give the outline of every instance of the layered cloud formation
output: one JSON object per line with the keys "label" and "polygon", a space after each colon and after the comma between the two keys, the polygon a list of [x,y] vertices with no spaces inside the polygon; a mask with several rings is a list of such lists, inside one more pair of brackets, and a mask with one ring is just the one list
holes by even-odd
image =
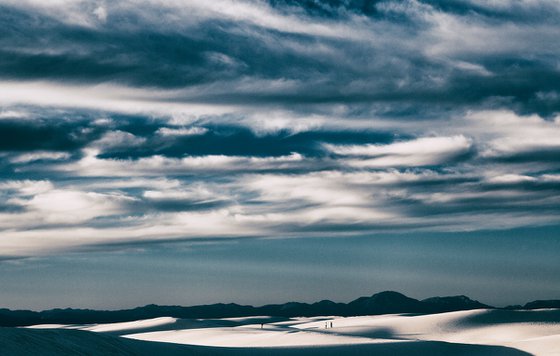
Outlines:
{"label": "layered cloud formation", "polygon": [[560,220],[560,50],[558,46],[560,6],[557,1],[366,1],[323,1],[305,0],[227,1],[14,1],[0,0],[0,212],[0,255],[23,256],[66,250],[98,249],[185,240],[254,237],[294,237],[365,234],[393,231],[460,231],[554,224]]}

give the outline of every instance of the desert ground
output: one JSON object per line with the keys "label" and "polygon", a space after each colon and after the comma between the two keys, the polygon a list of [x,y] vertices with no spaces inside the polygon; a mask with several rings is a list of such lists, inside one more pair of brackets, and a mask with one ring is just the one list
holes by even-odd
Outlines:
{"label": "desert ground", "polygon": [[66,353],[146,355],[151,354],[168,355],[331,355],[343,353],[349,355],[375,354],[384,355],[534,355],[546,356],[560,355],[560,309],[519,310],[480,309],[475,310],[423,315],[401,314],[349,317],[323,317],[301,318],[257,317],[214,319],[181,319],[166,317],[122,323],[75,325],[44,324],[23,328],[0,328],[0,354],[62,354]]}

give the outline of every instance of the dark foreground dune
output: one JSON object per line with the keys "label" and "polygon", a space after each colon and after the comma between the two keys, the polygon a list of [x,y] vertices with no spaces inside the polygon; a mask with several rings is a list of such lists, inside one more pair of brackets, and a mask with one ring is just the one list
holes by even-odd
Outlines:
{"label": "dark foreground dune", "polygon": [[430,341],[388,343],[376,344],[346,345],[307,347],[249,348],[231,348],[195,346],[133,340],[114,336],[78,330],[42,329],[0,328],[0,355],[12,355],[16,356],[39,355],[137,355],[145,356],[152,355],[162,356],[167,355],[267,355],[275,356],[294,355],[378,355],[382,356],[417,355],[445,356],[449,355],[490,356],[521,356],[530,354],[517,350],[504,347],[460,344]]}

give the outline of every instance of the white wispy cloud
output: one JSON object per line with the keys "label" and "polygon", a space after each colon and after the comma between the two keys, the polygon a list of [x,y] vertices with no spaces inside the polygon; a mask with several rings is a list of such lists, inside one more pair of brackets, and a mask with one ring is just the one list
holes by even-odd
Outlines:
{"label": "white wispy cloud", "polygon": [[110,131],[106,133],[99,139],[92,142],[90,146],[102,150],[118,148],[131,148],[142,145],[146,141],[144,138],[138,137],[128,132],[118,131]]}
{"label": "white wispy cloud", "polygon": [[0,80],[0,102],[3,106],[32,105],[50,108],[77,108],[128,113],[136,113],[166,115],[178,114],[183,115],[197,115],[222,114],[234,111],[234,107],[226,105],[212,105],[183,101],[177,98],[184,97],[181,91],[173,90],[150,90],[115,84],[102,84],[90,86],[76,85],[65,83],[38,81],[17,82]]}
{"label": "white wispy cloud", "polygon": [[162,136],[184,136],[201,135],[205,134],[208,130],[207,128],[201,127],[176,128],[172,128],[164,127],[163,128],[159,128],[156,132],[158,134]]}
{"label": "white wispy cloud", "polygon": [[134,160],[130,159],[106,159],[98,158],[99,150],[89,148],[84,151],[84,157],[76,162],[52,165],[49,169],[71,173],[80,176],[103,176],[108,177],[129,176],[133,175],[137,176],[148,175],[146,176],[160,175],[162,171],[171,174],[188,173],[194,171],[239,171],[264,170],[269,169],[273,170],[303,167],[306,163],[303,155],[296,153],[284,156],[272,157],[255,157],[216,155],[194,156],[189,156],[182,158],[171,158],[159,155]]}
{"label": "white wispy cloud", "polygon": [[25,196],[30,195],[34,195],[46,192],[52,190],[54,186],[51,181],[46,180],[8,180],[0,183],[0,189],[7,190],[17,190],[20,194]]}
{"label": "white wispy cloud", "polygon": [[70,158],[70,154],[66,152],[57,152],[41,151],[43,152],[26,153],[17,155],[9,159],[13,163],[27,163],[40,160],[62,160]]}
{"label": "white wispy cloud", "polygon": [[560,119],[556,118],[549,120],[544,119],[538,115],[522,116],[506,110],[497,110],[495,111],[487,111],[473,112],[467,115],[465,123],[469,125],[464,130],[468,130],[479,137],[485,148],[482,153],[483,156],[490,157],[495,157],[504,156],[550,149],[560,150]]}
{"label": "white wispy cloud", "polygon": [[21,204],[32,213],[36,213],[41,216],[44,221],[51,224],[64,223],[79,223],[87,221],[97,217],[112,215],[124,212],[122,203],[134,199],[126,196],[111,194],[105,194],[65,190],[52,190],[50,191],[36,195],[31,199],[27,201],[22,201]]}
{"label": "white wispy cloud", "polygon": [[363,159],[350,159],[345,161],[351,166],[360,167],[380,167],[403,166],[414,166],[435,165],[444,163],[451,159],[469,152],[472,147],[472,140],[462,135],[448,137],[426,137],[408,141],[397,142],[385,145],[376,145],[372,144],[364,145],[336,145],[328,144],[324,147],[329,151],[338,155],[352,157],[360,156]]}

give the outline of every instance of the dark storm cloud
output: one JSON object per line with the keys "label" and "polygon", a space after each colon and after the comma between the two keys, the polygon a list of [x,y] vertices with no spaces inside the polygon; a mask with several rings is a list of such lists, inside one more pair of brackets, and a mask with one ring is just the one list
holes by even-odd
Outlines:
{"label": "dark storm cloud", "polygon": [[302,11],[312,16],[323,16],[331,18],[336,18],[346,14],[357,14],[371,16],[379,13],[375,5],[383,1],[375,0],[328,0],[324,1],[314,0],[270,0],[269,2],[272,6],[281,10],[285,10],[287,8],[293,11]]}
{"label": "dark storm cloud", "polygon": [[[548,100],[538,93],[554,91],[560,78],[555,63],[555,42],[549,42],[558,29],[547,20],[555,7],[547,2],[540,5],[514,6],[514,10],[466,1],[439,2],[345,1],[290,1],[270,1],[270,9],[263,3],[256,4],[272,14],[276,11],[287,24],[268,27],[250,17],[246,19],[225,14],[199,15],[195,11],[182,27],[172,28],[129,8],[107,5],[107,21],[91,26],[82,26],[26,8],[2,7],[0,23],[5,24],[1,39],[0,76],[10,80],[47,80],[86,83],[114,82],[150,88],[187,88],[204,86],[201,90],[177,96],[173,100],[192,102],[283,105],[296,104],[344,103],[348,104],[386,102],[396,106],[429,103],[433,106],[482,104],[492,99],[505,97],[519,112],[536,112],[547,115],[559,109],[558,100]],[[461,38],[459,32],[449,39],[440,28],[447,15],[457,31],[466,26],[464,47],[453,48]],[[473,46],[467,36],[476,35],[476,30],[487,34],[494,47],[487,51],[484,44]],[[339,32],[322,35],[315,34],[312,25],[317,21],[324,26],[342,26]],[[530,18],[549,29],[531,28],[523,18]],[[267,81],[292,81],[288,87],[275,88]],[[508,27],[521,36],[506,44]],[[163,7],[154,13],[166,18],[173,9]],[[289,21],[297,21],[298,28],[289,31]],[[438,40],[448,47],[431,49]],[[261,80],[246,86],[239,82]],[[541,36],[547,30],[550,38]]]}
{"label": "dark storm cloud", "polygon": [[[144,144],[137,147],[123,147],[123,150],[108,150],[99,156],[103,158],[115,158],[144,157],[156,154],[170,157],[217,155],[255,156],[260,157],[288,155],[295,152],[303,154],[309,157],[322,156],[326,153],[320,144],[329,143],[362,144],[367,143],[387,143],[393,140],[394,135],[381,132],[357,132],[309,131],[298,133],[293,133],[282,131],[259,136],[246,127],[219,125],[209,125],[204,128],[206,132],[193,135],[159,135],[155,132]],[[137,122],[136,127],[140,126]]]}
{"label": "dark storm cloud", "polygon": [[[415,216],[425,218],[430,217],[447,219],[451,217],[461,218],[468,215],[473,216],[487,214],[493,215],[497,217],[501,215],[506,214],[511,217],[519,216],[522,217],[527,217],[527,210],[537,207],[542,217],[552,218],[559,214],[558,201],[544,203],[538,199],[534,199],[534,201],[529,201],[525,198],[514,199],[506,198],[487,197],[485,198],[470,198],[442,204],[421,204],[417,201],[402,201],[408,205],[407,210]],[[455,225],[455,222],[442,220],[442,224],[451,226]],[[497,226],[508,221],[495,221]]]}
{"label": "dark storm cloud", "polygon": [[[4,48],[0,63],[2,76],[7,79],[46,79],[83,82],[100,82],[109,81],[122,82],[134,85],[173,88],[240,79],[245,75],[266,78],[297,78],[304,73],[306,77],[335,69],[329,61],[293,52],[276,45],[288,40],[303,45],[317,42],[312,38],[264,31],[262,39],[250,33],[257,30],[247,25],[235,23],[230,20],[205,20],[197,25],[180,32],[151,27],[129,29],[123,28],[120,21],[102,28],[86,28],[60,23],[56,20],[9,9],[2,9],[0,23],[13,23],[2,34],[1,42]],[[123,22],[139,21],[124,14]]]}
{"label": "dark storm cloud", "polygon": [[[40,28],[33,31],[46,31],[46,38],[37,37],[35,33],[14,34],[6,31],[2,40],[5,47],[11,47],[16,49],[1,51],[2,59],[0,63],[2,67],[2,75],[5,79],[16,80],[46,79],[77,82],[89,82],[96,83],[108,81],[122,82],[134,85],[169,87],[176,87],[211,82],[214,76],[226,79],[228,74],[217,65],[212,65],[205,57],[205,52],[216,46],[204,41],[181,36],[155,33],[129,34],[117,34],[58,25],[53,28]],[[45,42],[53,51],[36,51]],[[17,46],[13,41],[14,37],[27,46]]]}
{"label": "dark storm cloud", "polygon": [[[387,144],[398,138],[402,140],[410,136],[380,131],[364,131],[352,130],[340,131],[320,129],[294,133],[286,129],[263,134],[259,134],[245,126],[209,122],[205,124],[190,127],[165,125],[165,121],[137,115],[111,115],[111,120],[104,123],[96,121],[96,113],[69,111],[46,111],[39,118],[29,119],[12,118],[0,120],[0,151],[19,152],[42,150],[47,151],[67,151],[80,157],[80,150],[88,146],[100,146],[101,152],[97,155],[101,158],[136,158],[160,155],[168,157],[219,155],[265,157],[288,155],[295,152],[311,157],[324,156],[328,154],[321,145],[326,143],[337,144]],[[124,138],[111,136],[115,132],[131,137],[128,141],[120,142]]]}
{"label": "dark storm cloud", "polygon": [[508,163],[531,163],[538,162],[549,163],[552,167],[560,168],[560,147],[552,147],[548,148],[542,147],[538,147],[531,150],[510,153],[494,158],[493,161]]}
{"label": "dark storm cloud", "polygon": [[432,6],[435,8],[448,13],[464,16],[481,16],[497,22],[502,21],[511,21],[533,23],[554,22],[559,10],[552,1],[545,1],[532,3],[528,2],[509,2],[505,3],[501,6],[496,2],[492,3],[490,2],[466,0],[423,0],[423,2]]}
{"label": "dark storm cloud", "polygon": [[0,120],[0,151],[25,151],[42,150],[65,151],[73,151],[82,147],[99,136],[99,132],[85,132],[81,129],[85,126],[83,122],[77,124],[72,122],[62,121],[50,121],[39,122],[36,120],[15,120]]}
{"label": "dark storm cloud", "polygon": [[[533,22],[554,21],[558,10],[551,2],[544,1],[539,4],[531,4],[520,2],[511,2],[506,6],[502,6],[498,3],[467,0],[423,0],[419,2],[430,6],[443,12],[464,16],[481,16],[498,21],[519,21],[523,20]],[[399,4],[395,1],[379,0],[269,0],[268,2],[274,7],[280,10],[300,11],[313,16],[323,16],[331,18],[338,18],[350,15],[361,15],[371,17],[376,17],[388,16],[385,12],[379,9],[390,4]],[[406,6],[407,2],[402,2]]]}
{"label": "dark storm cloud", "polygon": [[16,205],[8,204],[4,203],[0,203],[0,212],[5,213],[16,213],[23,212],[23,210],[20,206]]}
{"label": "dark storm cloud", "polygon": [[[412,216],[421,217],[439,216],[443,219],[440,223],[454,225],[453,216],[458,218],[480,214],[507,214],[523,216],[528,216],[537,209],[542,216],[556,216],[559,212],[560,182],[553,175],[531,176],[504,176],[488,180],[482,177],[471,176],[447,177],[443,176],[439,179],[422,181],[399,185],[400,189],[407,189],[407,194],[394,195],[390,197],[392,206],[399,206]],[[451,221],[446,220],[451,217]]]}
{"label": "dark storm cloud", "polygon": [[159,211],[201,211],[215,209],[225,207],[229,205],[228,203],[223,201],[199,202],[195,201],[167,200],[158,200],[147,205],[154,210]]}

